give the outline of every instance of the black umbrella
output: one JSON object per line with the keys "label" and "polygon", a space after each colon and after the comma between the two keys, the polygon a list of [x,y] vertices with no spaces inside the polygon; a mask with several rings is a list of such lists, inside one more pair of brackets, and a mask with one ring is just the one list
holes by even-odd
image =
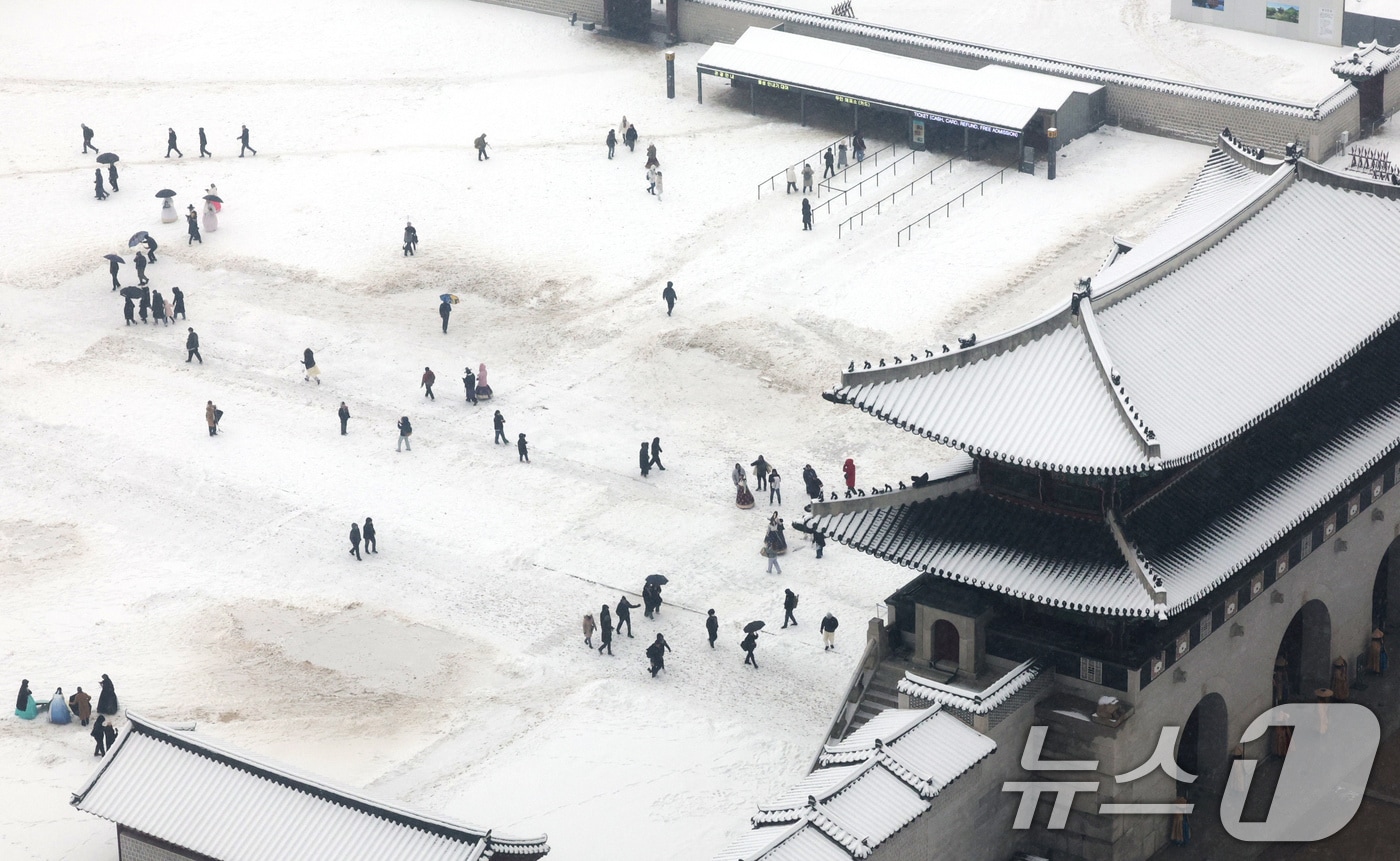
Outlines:
{"label": "black umbrella", "polygon": [[138,231],[129,239],[128,247],[134,247],[147,239],[148,235],[147,231]]}
{"label": "black umbrella", "polygon": [[163,189],[154,194],[158,198],[172,198],[177,195],[175,191],[168,189]]}
{"label": "black umbrella", "polygon": [[129,286],[122,289],[120,293],[121,296],[126,298],[137,299],[141,298],[143,294],[141,287]]}
{"label": "black umbrella", "polygon": [[762,621],[757,620],[749,623],[743,629],[746,634],[752,634],[763,628],[766,624]]}
{"label": "black umbrella", "polygon": [[206,194],[208,195],[203,196],[203,200],[217,203],[222,204],[223,202],[219,196],[211,194]]}
{"label": "black umbrella", "polygon": [[101,153],[96,159],[97,162],[103,164],[111,164],[119,161],[119,156],[113,153]]}
{"label": "black umbrella", "polygon": [[108,254],[104,255],[104,259],[112,260],[120,264],[125,264],[126,261],[120,256],[116,254]]}
{"label": "black umbrella", "polygon": [[645,577],[645,583],[653,585],[664,585],[668,583],[668,578],[660,574],[652,574]]}

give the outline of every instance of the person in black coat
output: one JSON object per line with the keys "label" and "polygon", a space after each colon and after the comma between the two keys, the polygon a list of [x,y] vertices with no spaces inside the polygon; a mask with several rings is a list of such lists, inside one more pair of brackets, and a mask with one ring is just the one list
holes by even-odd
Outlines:
{"label": "person in black coat", "polygon": [[668,281],[666,286],[663,290],[663,299],[667,305],[667,315],[672,317],[672,313],[675,303],[678,298],[673,286],[673,282]]}
{"label": "person in black coat", "polygon": [[525,433],[520,433],[517,440],[518,460],[529,464],[528,447]]}
{"label": "person in black coat", "polygon": [[660,455],[662,451],[658,437],[654,437],[651,443],[650,454],[651,464],[655,466],[664,472],[665,468],[660,459]]}
{"label": "person in black coat", "polygon": [[651,458],[648,444],[644,441],[640,444],[639,459],[639,464],[642,477],[649,477]]}
{"label": "person in black coat", "polygon": [[178,149],[176,132],[172,128],[168,128],[168,133],[166,158],[170,158],[170,152],[174,151],[179,157],[183,157],[182,152]]}
{"label": "person in black coat", "polygon": [[821,499],[823,483],[818,477],[815,471],[810,464],[804,466],[802,476],[808,497],[812,499]]}
{"label": "person in black coat", "polygon": [[147,260],[144,254],[139,250],[134,259],[134,263],[138,278],[139,285],[143,286],[150,283],[144,274],[147,264]]}
{"label": "person in black coat", "polygon": [[617,142],[616,131],[610,128],[605,141],[607,147],[608,159],[613,159]]}
{"label": "person in black coat", "polygon": [[601,643],[597,650],[601,654],[605,648],[610,656],[613,654],[611,648],[611,641],[613,633],[612,622],[610,611],[607,605],[603,605],[599,617],[599,628],[601,635]]}
{"label": "person in black coat", "polygon": [[94,756],[104,756],[106,748],[106,731],[108,728],[106,724],[106,717],[100,713],[96,718],[92,729],[89,734],[96,741]]}
{"label": "person in black coat", "polygon": [[313,351],[309,347],[304,350],[302,363],[305,369],[304,380],[309,381],[315,372],[314,376],[317,384],[320,385],[320,374],[317,367]]}
{"label": "person in black coat", "polygon": [[359,524],[352,521],[349,537],[352,546],[349,553],[355,557],[358,561],[363,561],[360,552],[361,534]]}
{"label": "person in black coat", "polygon": [[183,319],[187,319],[185,315],[184,294],[180,288],[174,287],[172,290],[172,311],[169,318],[173,321],[177,316]]}
{"label": "person in black coat", "polygon": [[109,271],[111,275],[113,285],[112,290],[117,290],[121,287],[118,275],[119,269],[119,261],[113,259],[109,261]]}
{"label": "person in black coat", "polygon": [[705,622],[705,626],[707,631],[709,644],[712,649],[714,648],[718,633],[718,620],[714,609],[709,609]]}
{"label": "person in black coat", "polygon": [[342,401],[339,408],[338,413],[341,429],[340,431],[341,435],[347,435],[347,429],[348,421],[351,417],[350,413],[346,404]]}
{"label": "person in black coat", "polygon": [[147,249],[147,253],[148,261],[152,264],[158,261],[155,252],[158,246],[158,244],[154,238],[148,234],[142,241],[145,245]]}
{"label": "person in black coat", "polygon": [[801,207],[803,230],[811,230],[813,221],[812,208],[808,198],[803,198]]}
{"label": "person in black coat", "polygon": [[821,532],[813,532],[813,544],[815,548],[815,555],[817,559],[821,559],[823,556],[823,552],[826,542],[824,536]]}
{"label": "person in black coat", "polygon": [[825,168],[823,175],[823,179],[829,176],[834,176],[835,169],[834,164],[835,161],[833,151],[829,146],[823,157]]}
{"label": "person in black coat", "polygon": [[365,550],[368,553],[377,554],[377,545],[375,528],[371,518],[367,517],[364,524],[362,532]]}
{"label": "person in black coat", "polygon": [[627,625],[627,638],[633,638],[630,621],[630,609],[638,607],[642,605],[631,603],[624,594],[620,599],[616,607],[617,622],[616,627],[616,632],[620,634],[624,623]]}
{"label": "person in black coat", "polygon": [[756,670],[758,667],[755,656],[757,641],[757,632],[749,632],[741,643],[741,648],[746,654],[744,662],[747,665],[751,664]]}
{"label": "person in black coat", "polygon": [[114,685],[107,674],[101,674],[100,691],[97,708],[98,714],[115,715],[118,710],[118,700],[115,690]]}
{"label": "person in black coat", "polygon": [[417,239],[416,229],[409,222],[404,229],[403,242],[403,248],[404,256],[415,255]]}
{"label": "person in black coat", "polygon": [[834,650],[834,636],[839,623],[835,616],[828,612],[824,617],[820,626],[825,646],[824,651]]}
{"label": "person in black coat", "polygon": [[114,747],[117,735],[117,731],[114,725],[110,722],[104,724],[103,731],[103,737],[107,750],[111,750]]}
{"label": "person in black coat", "polygon": [[241,132],[237,140],[241,141],[240,158],[244,156],[244,151],[251,151],[256,156],[258,152],[249,145],[249,131],[247,125],[241,126]]}
{"label": "person in black coat", "polygon": [[207,150],[207,139],[204,127],[199,127],[198,132],[199,146],[200,150],[199,154],[201,158],[206,157],[212,157],[212,153]]}
{"label": "person in black coat", "polygon": [[188,334],[186,344],[187,354],[187,364],[193,359],[197,357],[202,365],[202,357],[199,351],[199,339],[192,327],[188,327]]}
{"label": "person in black coat", "polygon": [[750,464],[753,468],[757,482],[756,489],[759,490],[767,489],[767,477],[771,467],[766,461],[764,457],[760,454],[756,460]]}
{"label": "person in black coat", "polygon": [[638,138],[638,134],[634,125],[630,124],[624,134],[624,142],[628,147],[630,151],[635,151],[635,146]]}
{"label": "person in black coat", "polygon": [[101,152],[92,143],[94,133],[92,129],[84,124],[81,124],[84,146],[82,153],[86,154],[89,148],[94,152]]}
{"label": "person in black coat", "polygon": [[439,312],[442,322],[442,330],[445,334],[448,328],[449,319],[452,309],[450,300],[443,300],[440,305]]}
{"label": "person in black coat", "polygon": [[169,321],[167,315],[165,302],[159,291],[152,291],[151,300],[151,304],[152,316],[155,323],[160,324],[169,325]]}
{"label": "person in black coat", "polygon": [[492,444],[509,444],[504,434],[503,427],[505,422],[500,410],[496,410],[493,419],[493,424],[495,431],[495,437]]}
{"label": "person in black coat", "polygon": [[29,680],[23,679],[18,692],[17,700],[16,711],[21,712],[27,711],[28,707],[28,701],[32,693],[29,687]]}
{"label": "person in black coat", "polygon": [[133,300],[129,297],[127,297],[124,304],[123,313],[127,325],[134,325],[135,307]]}
{"label": "person in black coat", "polygon": [[658,633],[655,641],[646,649],[646,654],[650,661],[650,674],[654,679],[658,672],[665,669],[664,660],[664,652],[672,650],[662,634]]}
{"label": "person in black coat", "polygon": [[197,214],[191,204],[186,215],[188,236],[187,245],[192,245],[194,241],[200,241],[202,246],[202,238],[199,227]]}
{"label": "person in black coat", "polygon": [[782,627],[785,628],[790,624],[794,626],[797,625],[793,612],[798,604],[798,596],[789,589],[785,589],[784,608],[785,613]]}
{"label": "person in black coat", "polygon": [[119,192],[118,181],[118,172],[115,166],[115,162],[108,165],[108,177],[109,183],[113,192]]}
{"label": "person in black coat", "polygon": [[141,287],[141,297],[139,303],[139,314],[143,324],[147,324],[151,305],[150,291],[149,287]]}
{"label": "person in black coat", "polygon": [[474,405],[478,404],[478,400],[475,393],[476,383],[475,373],[469,368],[465,368],[463,380],[466,400]]}
{"label": "person in black coat", "polygon": [[98,167],[95,171],[95,197],[99,200],[104,200],[109,196],[105,190],[101,169]]}

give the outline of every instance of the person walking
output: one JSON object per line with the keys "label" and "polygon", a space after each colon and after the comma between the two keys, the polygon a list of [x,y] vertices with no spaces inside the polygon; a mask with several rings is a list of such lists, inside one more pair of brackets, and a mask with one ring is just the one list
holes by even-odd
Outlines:
{"label": "person walking", "polygon": [[820,532],[813,532],[812,536],[812,540],[815,551],[815,556],[817,560],[823,558],[823,553],[826,542],[824,535]]}
{"label": "person walking", "polygon": [[147,250],[148,261],[152,264],[157,263],[157,258],[155,252],[158,246],[158,244],[152,235],[148,234],[142,241]]}
{"label": "person walking", "polygon": [[843,474],[848,493],[853,492],[855,487],[856,468],[852,458],[847,458],[844,463],[842,469]]}
{"label": "person walking", "polygon": [[756,478],[756,489],[759,490],[767,489],[767,477],[771,467],[760,453],[757,459],[750,464],[753,468],[754,474]]}
{"label": "person walking", "polygon": [[149,287],[141,287],[141,296],[139,302],[139,314],[143,324],[148,323],[148,319],[151,307],[150,292]]}
{"label": "person walking", "polygon": [[853,135],[852,142],[852,146],[853,152],[858,163],[863,161],[866,149],[866,143],[860,131],[856,130]]}
{"label": "person walking", "polygon": [[371,517],[366,517],[362,530],[364,544],[365,553],[377,554],[377,547],[376,530]]}
{"label": "person walking", "polygon": [[127,297],[124,304],[123,313],[127,325],[134,325],[135,305],[131,298]]}
{"label": "person walking", "polygon": [[177,136],[173,129],[169,127],[168,133],[166,158],[169,158],[172,151],[182,158],[184,154],[178,149],[177,142]]}
{"label": "person walking", "polygon": [[824,179],[830,176],[834,176],[835,171],[834,164],[835,160],[832,148],[828,148],[823,156],[823,160],[825,165],[823,176]]}
{"label": "person walking", "polygon": [[642,478],[645,478],[649,476],[651,461],[649,447],[645,440],[640,444],[639,459],[639,464]]}
{"label": "person walking", "polygon": [[113,192],[119,192],[118,180],[119,175],[114,162],[109,164],[108,165],[108,181]]}
{"label": "person walking", "polygon": [[203,127],[199,127],[198,131],[199,149],[199,154],[201,158],[206,157],[212,157],[212,153],[207,150],[207,139],[205,130]]}
{"label": "person walking", "polygon": [[651,464],[656,466],[660,471],[665,471],[665,467],[661,462],[660,455],[662,451],[658,437],[654,437],[651,443],[650,456]]}
{"label": "person walking", "polygon": [[94,756],[101,757],[105,755],[107,734],[106,717],[100,713],[94,722],[90,735],[96,741]]}
{"label": "person walking", "polygon": [[518,458],[519,462],[529,463],[528,448],[525,433],[520,433],[517,440]]}
{"label": "person walking", "polygon": [[138,251],[134,258],[134,263],[138,278],[138,285],[143,286],[149,283],[144,273],[147,265],[147,259],[141,251]]}
{"label": "person walking", "polygon": [[638,138],[638,133],[634,125],[628,124],[626,131],[623,136],[624,143],[626,144],[630,152],[635,152],[635,148]]}
{"label": "person walking", "polygon": [[801,206],[801,212],[803,228],[804,231],[812,230],[813,218],[812,210],[809,199],[804,197]]}
{"label": "person walking", "polygon": [[116,292],[121,286],[118,275],[120,263],[117,258],[109,260],[109,272],[111,276],[113,285],[112,290]]}
{"label": "person walking", "polygon": [[770,469],[768,477],[768,484],[770,491],[770,505],[775,503],[775,499],[777,505],[782,505],[781,494],[781,477],[776,469]]}
{"label": "person walking", "polygon": [[823,491],[823,483],[817,475],[814,469],[810,464],[805,464],[802,475],[807,494],[810,499],[821,500]]}
{"label": "person walking", "polygon": [[187,319],[185,314],[184,295],[182,290],[178,287],[172,288],[172,313],[169,315],[172,322],[177,316],[182,319]]}
{"label": "person walking", "polygon": [[657,673],[665,669],[664,660],[664,653],[672,650],[662,634],[658,633],[654,642],[647,648],[646,653],[650,661],[650,671],[652,678],[656,677]]}
{"label": "person walking", "polygon": [[582,626],[585,643],[591,650],[592,646],[591,638],[597,628],[594,617],[591,613],[587,613],[583,618]]}
{"label": "person walking", "polygon": [[403,242],[403,256],[411,256],[416,254],[416,249],[417,237],[416,230],[409,221],[404,229]]}
{"label": "person walking", "polygon": [[115,715],[119,709],[119,705],[114,685],[107,674],[101,674],[100,691],[97,708],[98,714]]}
{"label": "person walking", "polygon": [[443,300],[440,305],[439,312],[442,323],[442,333],[447,333],[449,321],[452,309],[450,300]]}
{"label": "person walking", "polygon": [[422,375],[420,387],[425,389],[425,397],[435,401],[435,396],[432,391],[432,387],[435,381],[435,375],[430,368],[425,366],[424,374]]}
{"label": "person walking", "polygon": [[599,617],[598,623],[601,640],[598,649],[600,656],[605,648],[610,657],[613,653],[611,647],[611,643],[613,632],[611,615],[607,605],[603,605]]}
{"label": "person walking", "polygon": [[666,302],[667,308],[667,317],[671,316],[675,304],[677,300],[677,295],[672,282],[668,281],[666,286],[663,290],[662,298]]}
{"label": "person walking", "polygon": [[156,324],[169,325],[169,320],[167,314],[165,301],[159,291],[152,291],[151,307],[153,319]]}
{"label": "person walking", "polygon": [[108,195],[104,187],[104,183],[101,168],[95,169],[95,195],[96,199],[101,200],[107,199]]}
{"label": "person walking", "polygon": [[791,625],[796,626],[797,622],[793,614],[793,612],[798,604],[798,596],[790,589],[785,589],[785,595],[783,605],[785,614],[782,627],[785,628]]}
{"label": "person walking", "polygon": [[92,710],[91,696],[79,686],[70,698],[70,707],[82,726],[87,726],[91,718]]}
{"label": "person walking", "polygon": [[505,421],[500,410],[495,410],[493,418],[493,424],[495,432],[495,437],[492,444],[509,444],[505,436],[503,430]]}
{"label": "person walking", "polygon": [[753,666],[756,671],[758,667],[755,656],[757,641],[757,632],[749,632],[741,642],[741,648],[746,654],[744,664]]}
{"label": "person walking", "polygon": [[654,169],[653,174],[655,194],[659,201],[663,193],[663,177],[662,172],[659,167]]}
{"label": "person walking", "polygon": [[782,570],[777,558],[779,554],[775,548],[767,544],[761,549],[761,555],[768,559],[766,573],[773,573],[782,574]]}
{"label": "person walking", "polygon": [[614,158],[615,149],[617,142],[617,136],[615,131],[610,128],[605,141],[607,147],[608,159],[611,160]]}
{"label": "person walking", "polygon": [[489,155],[485,154],[489,145],[486,143],[486,134],[483,133],[474,140],[473,145],[478,153],[478,161],[485,160],[489,160]]}
{"label": "person walking", "polygon": [[351,544],[350,555],[354,556],[358,561],[362,561],[360,550],[360,545],[362,537],[358,522],[353,522],[350,530],[349,537]]}
{"label": "person walking", "polygon": [[[648,193],[654,195],[656,182],[655,175],[655,170],[652,168],[646,168],[646,180],[648,183]],[[99,184],[100,182],[100,175],[99,177]]]}
{"label": "person walking", "polygon": [[820,626],[824,645],[824,651],[829,651],[834,649],[834,641],[835,635],[839,622],[833,614],[829,612],[825,614]]}
{"label": "person walking", "polygon": [[187,364],[196,357],[202,365],[202,357],[199,350],[199,337],[192,327],[188,327],[188,334],[185,346],[187,350]]}
{"label": "person walking", "polygon": [[190,205],[186,214],[188,238],[187,245],[192,245],[194,241],[198,241],[202,244],[202,240],[198,220],[198,216],[192,204]]}
{"label": "person walking", "polygon": [[397,425],[399,432],[398,446],[396,447],[396,451],[402,451],[405,447],[411,452],[410,438],[412,434],[412,426],[407,416],[402,416]]}
{"label": "person walking", "polygon": [[798,191],[795,166],[789,165],[786,170],[786,193],[789,194]]}
{"label": "person walking", "polygon": [[812,183],[814,172],[809,163],[804,163],[801,173],[802,173],[803,182],[802,193],[808,193],[812,191]]}
{"label": "person walking", "polygon": [[476,379],[475,375],[469,367],[464,369],[464,375],[463,380],[465,392],[465,400],[475,405],[479,404],[475,393]]}
{"label": "person walking", "polygon": [[320,372],[313,353],[312,349],[308,347],[304,351],[302,362],[305,370],[304,377],[304,381],[309,381],[313,379],[319,386],[320,382]]}
{"label": "person walking", "polygon": [[338,415],[340,422],[340,435],[347,435],[348,431],[348,421],[351,417],[348,407],[344,401],[341,401],[338,411]]}
{"label": "person walking", "polygon": [[251,151],[255,157],[258,151],[251,147],[249,141],[250,134],[247,125],[242,125],[240,134],[237,139],[241,142],[240,158],[244,157],[244,151]]}
{"label": "person walking", "polygon": [[654,168],[659,167],[659,161],[657,157],[657,150],[655,144],[653,143],[648,145],[646,152],[647,157],[644,166]]}
{"label": "person walking", "polygon": [[84,145],[82,152],[85,155],[90,148],[95,153],[101,152],[92,143],[94,134],[93,130],[85,124],[80,124],[81,126]]}
{"label": "person walking", "polygon": [[627,638],[633,638],[630,620],[630,609],[636,608],[642,606],[639,604],[632,604],[624,594],[620,599],[616,607],[616,615],[617,619],[616,628],[616,633],[620,634],[625,623],[627,627]]}
{"label": "person walking", "polygon": [[710,648],[714,649],[718,634],[718,620],[715,609],[709,609],[705,623]]}
{"label": "person walking", "polygon": [[844,140],[838,145],[837,164],[837,169],[842,170],[846,169],[848,165],[847,154],[847,146]]}
{"label": "person walking", "polygon": [[217,436],[217,426],[222,413],[212,401],[207,401],[205,414],[210,437]]}

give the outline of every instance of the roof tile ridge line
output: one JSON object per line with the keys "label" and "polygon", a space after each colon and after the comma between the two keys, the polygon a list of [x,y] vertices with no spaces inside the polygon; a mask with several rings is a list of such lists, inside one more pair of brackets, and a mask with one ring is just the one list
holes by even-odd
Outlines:
{"label": "roof tile ridge line", "polygon": [[[870,853],[869,835],[850,826],[826,808],[822,801],[816,801],[805,810],[805,819],[827,837],[858,859],[866,858]],[[833,829],[847,836],[844,840],[836,834],[832,833]],[[872,759],[871,766],[876,764]]]}
{"label": "roof tile ridge line", "polygon": [[126,732],[120,734],[116,744],[108,750],[99,766],[78,791],[70,794],[70,805],[77,807],[81,804],[98,781],[115,760],[115,755],[125,744],[127,739],[134,734],[133,730],[137,728],[137,716],[129,710],[124,713],[131,725]]}
{"label": "roof tile ridge line", "polygon": [[[792,837],[809,823],[803,818],[799,817],[794,823],[778,827],[773,830],[781,832],[751,857],[757,859],[770,852],[779,845]],[[750,861],[741,857],[737,861]],[[756,824],[752,830],[762,827]]]}
{"label": "roof tile ridge line", "polygon": [[[1400,437],[1396,437],[1380,451],[1334,486],[1330,488],[1322,499],[1308,505],[1298,514],[1289,520],[1285,526],[1276,531],[1252,549],[1244,560],[1228,566],[1214,584],[1200,590],[1188,600],[1177,607],[1178,611],[1188,607],[1203,594],[1215,588],[1230,577],[1249,566],[1259,555],[1309,518],[1336,496],[1400,447]],[[1322,453],[1327,448],[1344,442],[1344,438],[1338,438],[1321,447],[1309,457],[1314,457]],[[1382,410],[1400,410],[1400,400],[1395,400],[1386,405]],[[1358,423],[1347,431],[1363,430]]]}
{"label": "roof tile ridge line", "polygon": [[877,736],[868,743],[862,743],[858,746],[853,745],[843,750],[837,750],[848,742],[844,741],[835,745],[824,745],[822,755],[830,753],[837,755],[857,753],[868,750],[872,754],[882,745],[888,745],[898,740],[941,710],[941,705],[936,704],[922,709],[898,709],[898,711],[909,711],[910,715],[905,725],[899,731],[889,738]]}
{"label": "roof tile ridge line", "polygon": [[[1189,264],[1223,240],[1269,205],[1296,180],[1295,171],[1286,162],[1281,164],[1247,197],[1242,197],[1245,203],[1217,216],[1201,228],[1159,253],[1156,263],[1106,287],[1088,300],[1102,309],[1108,308],[1154,285],[1168,275]],[[1217,137],[1217,146],[1223,150],[1223,137]]]}
{"label": "roof tile ridge line", "polygon": [[926,485],[905,487],[864,496],[812,502],[806,522],[815,517],[826,516],[837,517],[869,510],[907,506],[981,489],[980,476],[972,463],[967,470],[931,480]]}
{"label": "roof tile ridge line", "polygon": [[1003,687],[1028,670],[1035,668],[1038,676],[1044,664],[1043,658],[1038,656],[1024,661],[1004,674],[980,692],[961,691],[915,674],[912,670],[907,670],[904,679],[927,688],[978,703],[978,704],[992,697]]}
{"label": "roof tile ridge line", "polygon": [[1161,444],[1143,418],[1131,404],[1120,375],[1115,368],[1105,340],[1097,325],[1092,300],[1078,303],[1079,317],[1082,331],[1099,374],[1099,378],[1113,399],[1117,414],[1135,439],[1144,456],[1150,459],[1160,458]]}
{"label": "roof tile ridge line", "polygon": [[1165,607],[1167,603],[1167,592],[1161,584],[1161,578],[1152,572],[1149,561],[1125,535],[1119,525],[1112,507],[1105,510],[1104,520],[1128,566],[1153,602],[1155,615],[1159,618],[1165,618]]}
{"label": "roof tile ridge line", "polygon": [[[875,749],[872,749],[870,755],[860,763],[860,767],[853,769],[852,773],[823,791],[812,793],[809,798],[821,801],[834,797],[846,788],[853,782],[863,776],[876,766]],[[807,806],[806,802],[802,802],[794,806],[768,806],[759,804],[759,813],[781,813],[787,811],[795,811]]]}
{"label": "roof tile ridge line", "polygon": [[1397,312],[1343,354],[1296,389],[1265,409],[1245,423],[1221,437],[1210,441],[1191,452],[1160,464],[1160,468],[1167,469],[1202,458],[1235,439],[1279,411],[1315,386],[1400,321],[1400,312]]}
{"label": "roof tile ridge line", "polygon": [[[293,783],[299,783],[331,796],[322,800],[386,820],[384,814],[358,808],[375,808],[404,819],[416,820],[442,829],[462,832],[478,840],[484,839],[493,830],[441,818],[435,815],[405,807],[393,802],[378,800],[362,795],[348,787],[342,787],[260,760],[250,760],[248,755],[226,747],[216,740],[205,736],[196,736],[187,731],[176,730],[129,710],[124,713],[133,728],[142,728],[144,734],[195,755],[202,755],[222,765],[271,782],[276,778]],[[547,844],[547,834],[537,838],[506,838],[491,834],[490,839],[493,843],[526,847]],[[422,826],[404,822],[398,824],[426,832]]]}
{"label": "roof tile ridge line", "polygon": [[940,791],[934,784],[934,776],[930,775],[926,777],[887,748],[883,747],[875,753],[875,759],[881,766],[924,799],[928,800],[937,796]]}
{"label": "roof tile ridge line", "polygon": [[1009,61],[1029,67],[1039,66],[1051,71],[1041,72],[1065,76],[1067,70],[1096,83],[1107,82],[1150,89],[1175,88],[1184,96],[1210,102],[1225,103],[1235,100],[1253,104],[1272,113],[1290,115],[1303,119],[1316,119],[1325,114],[1323,108],[1341,95],[1343,102],[1357,93],[1356,88],[1346,83],[1313,105],[1265,96],[1243,93],[1163,78],[1156,78],[1140,74],[960,40],[868,22],[749,0],[688,0],[697,4],[731,8],[745,7],[739,11],[763,10],[771,18],[774,12],[787,13],[788,19],[800,23],[803,18],[811,18],[810,25],[868,35],[860,31],[879,31],[904,38],[889,40],[907,44],[912,41],[928,40],[932,47],[967,56],[973,56],[1003,65],[1010,65]]}

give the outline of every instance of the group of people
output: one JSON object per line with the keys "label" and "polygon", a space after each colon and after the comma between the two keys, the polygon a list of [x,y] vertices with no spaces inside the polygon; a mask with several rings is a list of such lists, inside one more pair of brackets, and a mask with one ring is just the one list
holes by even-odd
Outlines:
{"label": "group of people", "polygon": [[[257,150],[250,146],[250,133],[246,125],[242,125],[240,133],[235,139],[241,143],[239,158],[243,158],[248,151],[257,156]],[[183,154],[178,147],[178,137],[172,126],[168,129],[166,158],[170,157],[171,151],[181,158]],[[207,137],[204,127],[198,127],[198,133],[199,145],[200,149],[199,153],[200,157],[212,157],[212,153],[207,148]],[[85,144],[88,139],[90,130],[84,125]]]}
{"label": "group of people", "polygon": [[148,317],[154,319],[155,323],[169,325],[175,318],[185,318],[184,294],[178,287],[172,288],[172,295],[169,303],[158,290],[153,291],[143,282],[139,296],[124,296],[123,313],[126,325],[134,325],[138,309],[142,325],[148,323]]}
{"label": "group of people", "polygon": [[665,468],[660,458],[662,452],[659,437],[654,437],[650,444],[645,441],[641,441],[639,453],[639,465],[642,478],[648,477],[651,468],[653,465],[664,472]]}
{"label": "group of people", "polygon": [[[749,465],[753,467],[758,490],[768,489],[770,493],[769,504],[781,504],[781,477],[776,469],[767,462],[761,454],[757,459]],[[754,498],[748,487],[748,474],[742,464],[735,463],[731,475],[736,488],[736,505],[743,509],[753,508]]]}
{"label": "group of people", "polygon": [[[824,168],[823,179],[834,177],[836,170],[844,170],[847,166],[847,145],[844,139],[836,145],[836,153],[830,145],[823,155]],[[790,165],[786,170],[786,193],[809,193],[813,191],[813,180],[815,173],[810,163],[804,163],[801,170],[802,184],[800,192],[798,188],[796,165]],[[852,135],[850,149],[858,163],[863,161],[867,144],[858,128]],[[813,225],[813,209],[809,198],[803,197],[801,204],[803,230],[811,230]]]}
{"label": "group of people", "polygon": [[[630,610],[644,605],[647,618],[654,618],[659,612],[661,603],[660,584],[646,583],[642,591],[643,605],[634,604],[623,594],[616,606],[616,629],[613,625],[613,616],[608,605],[602,605],[597,621],[591,613],[584,616],[582,626],[585,644],[591,649],[593,645],[592,640],[594,633],[600,634],[600,643],[597,647],[597,653],[612,656],[612,639],[614,634],[621,634],[625,624],[628,638],[633,638],[630,614]],[[655,678],[660,671],[665,669],[664,654],[671,649],[663,634],[658,632],[655,639],[645,650],[651,677]]]}
{"label": "group of people", "polygon": [[362,530],[358,523],[352,522],[349,535],[351,546],[349,553],[355,557],[358,562],[362,560],[360,549],[362,540],[364,545],[364,553],[377,554],[377,544],[375,527],[371,518],[366,516]]}
{"label": "group of people", "polygon": [[[88,726],[93,714],[92,697],[79,686],[72,695],[65,697],[61,686],[57,689],[47,704],[49,722],[56,724],[69,724],[76,717],[82,726]],[[105,718],[118,712],[118,703],[114,685],[107,674],[102,674],[100,684],[100,692],[96,708],[97,717],[90,735],[96,740],[95,756],[102,756],[115,740],[117,731]],[[35,720],[40,707],[29,687],[29,680],[24,678],[18,691],[15,714],[23,720]]]}

